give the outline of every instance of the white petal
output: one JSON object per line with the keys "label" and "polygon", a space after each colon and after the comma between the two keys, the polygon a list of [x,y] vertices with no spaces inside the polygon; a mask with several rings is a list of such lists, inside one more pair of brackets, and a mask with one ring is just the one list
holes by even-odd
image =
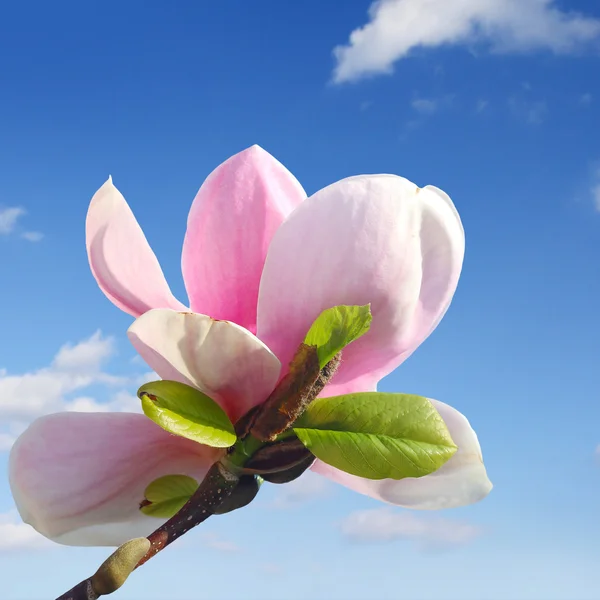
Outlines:
{"label": "white petal", "polygon": [[446,404],[435,400],[430,400],[443,418],[458,449],[455,455],[439,469],[432,474],[419,478],[408,478],[400,480],[383,479],[378,481],[365,479],[347,474],[318,460],[312,468],[314,471],[358,492],[388,503],[411,509],[436,510],[468,505],[479,501],[489,494],[493,486],[487,476],[477,436],[466,418],[460,412]]}
{"label": "white petal", "polygon": [[59,543],[81,546],[118,545],[134,537],[147,536],[164,521],[145,516],[139,510],[146,486],[159,477],[170,474],[186,474],[201,481],[212,464],[222,456],[222,450],[207,447],[167,433],[143,415],[124,413],[83,413],[69,412],[49,415],[34,421],[13,446],[10,457],[10,482],[13,495],[21,517],[43,535]]}
{"label": "white petal", "polygon": [[220,404],[232,420],[236,420],[248,410],[266,399],[277,382],[281,368],[279,360],[261,341],[245,329],[231,322],[215,320],[207,316],[193,313],[182,313],[165,309],[156,309],[148,312],[134,322],[128,331],[129,338],[136,349],[148,364],[161,378],[179,381],[197,388]]}
{"label": "white petal", "polygon": [[260,285],[257,334],[286,365],[313,322],[323,310],[336,305],[371,305],[373,319],[370,331],[343,351],[343,364],[332,382],[340,389],[346,389],[348,385],[364,390],[374,389],[376,382],[403,362],[433,330],[449,306],[459,278],[464,254],[464,232],[457,212],[447,195],[433,187],[420,189],[408,180],[393,175],[375,175],[349,178],[322,189],[299,206],[277,231],[269,249]]}
{"label": "white petal", "polygon": [[178,310],[185,310],[185,306],[175,299],[170,290],[158,261],[125,199],[110,179],[95,193],[89,207],[86,222],[86,241],[89,263],[93,274],[103,292],[116,306],[135,317],[153,308],[170,308]]}

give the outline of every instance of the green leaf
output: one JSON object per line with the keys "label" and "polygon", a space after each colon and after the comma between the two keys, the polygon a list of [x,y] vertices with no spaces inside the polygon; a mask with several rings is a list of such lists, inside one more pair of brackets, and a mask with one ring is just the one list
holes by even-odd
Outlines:
{"label": "green leaf", "polygon": [[144,413],[153,421],[168,432],[209,446],[223,448],[231,446],[235,443],[237,438],[232,424],[223,409],[213,400],[198,390],[179,382],[162,380],[145,384],[138,391]]}
{"label": "green leaf", "polygon": [[328,398],[317,399],[311,403],[295,425],[294,431],[302,442],[318,459],[341,470],[360,477],[376,480],[390,478],[420,477],[434,472],[453,456],[457,449],[443,420],[430,401],[425,398],[415,395],[367,392]]}
{"label": "green leaf", "polygon": [[369,304],[364,306],[337,306],[323,311],[311,327],[304,341],[305,344],[317,347],[321,369],[337,354],[346,346],[360,337],[369,330],[372,318]]}
{"label": "green leaf", "polygon": [[185,504],[196,491],[199,485],[197,481],[191,477],[183,475],[167,475],[156,480],[149,484],[144,492],[145,500],[141,503],[140,508],[141,512],[148,516],[160,518],[169,518],[175,515]]}

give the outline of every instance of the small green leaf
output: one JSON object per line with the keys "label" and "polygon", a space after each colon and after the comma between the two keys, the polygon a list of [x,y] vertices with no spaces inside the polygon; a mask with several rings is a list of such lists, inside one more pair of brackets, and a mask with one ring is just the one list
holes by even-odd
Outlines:
{"label": "small green leaf", "polygon": [[304,341],[308,345],[317,347],[321,369],[337,354],[346,346],[360,337],[369,330],[372,318],[369,304],[364,306],[336,306],[322,312],[312,325]]}
{"label": "small green leaf", "polygon": [[209,446],[223,448],[232,446],[237,438],[232,424],[223,409],[213,400],[198,390],[179,382],[162,380],[145,384],[138,391],[144,413],[153,421],[168,432]]}
{"label": "small green leaf", "polygon": [[144,492],[145,500],[140,504],[140,509],[145,515],[160,518],[169,518],[175,515],[185,504],[196,491],[199,485],[197,481],[191,477],[183,475],[167,475],[156,480],[149,484]]}
{"label": "small green leaf", "polygon": [[413,395],[369,392],[319,399],[312,402],[297,422],[294,431],[302,442],[317,458],[341,470],[360,477],[377,480],[387,478],[396,479],[425,476],[435,471],[454,455],[457,449],[443,420],[430,401],[425,398]]}

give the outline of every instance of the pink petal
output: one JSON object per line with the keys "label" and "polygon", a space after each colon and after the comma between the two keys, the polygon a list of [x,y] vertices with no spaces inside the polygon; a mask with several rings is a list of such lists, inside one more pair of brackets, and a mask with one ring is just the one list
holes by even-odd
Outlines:
{"label": "pink petal", "polygon": [[439,469],[432,474],[419,478],[408,478],[400,480],[368,480],[348,474],[317,460],[311,469],[353,490],[385,502],[413,509],[433,510],[457,507],[474,503],[484,498],[492,490],[492,485],[488,478],[481,454],[481,450],[476,434],[465,417],[455,409],[441,402],[432,400],[435,407],[443,418],[458,449],[455,455]]}
{"label": "pink petal", "polygon": [[219,403],[234,422],[248,410],[266,399],[277,383],[281,369],[280,361],[260,340],[239,325],[226,321],[218,321],[207,316],[193,313],[182,313],[164,309],[158,309],[148,312],[134,322],[128,331],[129,339],[146,362],[161,378],[179,381],[195,387]]}
{"label": "pink petal", "polygon": [[142,415],[125,413],[73,413],[53,414],[36,420],[14,444],[10,457],[10,484],[21,517],[43,535],[57,542],[72,545],[118,545],[134,537],[146,536],[161,524],[161,520],[144,516],[139,510],[139,503],[143,500],[145,487],[156,478],[169,474],[186,474],[201,481],[212,463],[217,460],[223,452],[169,434]]}
{"label": "pink petal", "polygon": [[337,305],[358,305],[371,304],[373,319],[370,331],[344,351],[342,365],[332,382],[339,389],[374,389],[377,382],[404,361],[432,331],[448,308],[459,278],[464,254],[464,232],[457,212],[448,196],[436,188],[428,187],[421,189],[407,180],[393,175],[376,175],[349,178],[324,188],[302,204],[277,231],[270,246],[260,286],[257,334],[277,355],[283,364],[288,364],[294,350],[304,337],[315,318],[325,309]]}
{"label": "pink petal", "polygon": [[86,225],[86,242],[89,262],[93,274],[103,292],[118,308],[136,317],[153,308],[172,308],[178,310],[186,310],[185,306],[175,299],[170,290],[160,266],[131,210],[123,197],[109,178],[93,197],[88,210]]}
{"label": "pink petal", "polygon": [[269,244],[276,230],[292,210],[306,198],[306,194],[294,176],[280,163],[263,149],[255,145],[231,157],[212,172],[201,187],[190,210],[182,257],[182,270],[192,310],[220,319],[232,321],[252,331],[256,331],[256,310],[259,282]]}

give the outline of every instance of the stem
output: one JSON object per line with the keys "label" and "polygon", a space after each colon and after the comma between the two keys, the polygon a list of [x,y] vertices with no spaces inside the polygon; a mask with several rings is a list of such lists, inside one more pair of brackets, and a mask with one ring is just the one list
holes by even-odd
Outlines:
{"label": "stem", "polygon": [[319,378],[321,370],[316,346],[301,344],[293,358],[288,372],[281,380],[274,390],[261,406],[249,428],[249,434],[262,441],[274,441],[278,435],[286,431],[314,398],[311,394],[311,390]]}
{"label": "stem", "polygon": [[97,600],[99,597],[93,589],[91,582],[91,578],[87,578],[87,579],[79,583],[70,590],[60,596],[55,600]]}
{"label": "stem", "polygon": [[292,427],[294,423],[312,401],[319,395],[338,369],[341,362],[341,352],[320,369],[316,346],[301,344],[298,349],[290,365],[289,372],[284,376],[275,389],[267,399],[253,415],[246,427],[249,434],[262,441],[273,441]]}
{"label": "stem", "polygon": [[127,542],[119,547],[100,567],[94,575],[86,579],[61,596],[56,600],[97,600],[100,596],[109,594],[120,588],[126,580],[139,561],[146,553],[150,547],[150,541],[145,538],[137,538]]}
{"label": "stem", "polygon": [[[242,443],[229,455],[212,466],[194,494],[180,511],[146,538],[138,538],[125,543],[114,552],[93,576],[89,577],[60,596],[55,600],[97,600],[101,596],[112,593],[122,585],[131,572],[144,564],[159,552],[186,532],[208,519],[231,494],[239,483],[245,462],[259,450],[266,442],[273,441],[281,434],[289,431],[296,419],[317,396],[336,371],[341,359],[341,352],[323,368],[319,369],[316,348],[301,344],[290,366],[290,372],[281,381],[263,405],[255,408],[236,424],[236,432]],[[301,452],[285,466],[300,470],[290,476],[278,470],[282,465],[277,465],[270,479],[276,483],[283,483],[296,477],[311,464],[312,455],[304,456]],[[291,455],[298,451],[292,440],[287,441]],[[268,449],[260,459],[271,459]]]}
{"label": "stem", "polygon": [[190,529],[198,525],[210,517],[219,506],[228,498],[239,482],[239,477],[229,472],[218,462],[212,466],[194,494],[182,508],[179,512],[146,538],[151,542],[151,547],[138,563],[135,568],[142,565],[155,555]]}
{"label": "stem", "polygon": [[[218,461],[212,466],[194,494],[180,511],[146,538],[132,540],[117,549],[93,576],[84,580],[55,600],[97,600],[100,596],[112,593],[121,586],[132,571],[138,568],[179,537],[211,516],[230,495],[239,482],[239,477],[226,470]],[[133,553],[130,547],[136,544]]]}

